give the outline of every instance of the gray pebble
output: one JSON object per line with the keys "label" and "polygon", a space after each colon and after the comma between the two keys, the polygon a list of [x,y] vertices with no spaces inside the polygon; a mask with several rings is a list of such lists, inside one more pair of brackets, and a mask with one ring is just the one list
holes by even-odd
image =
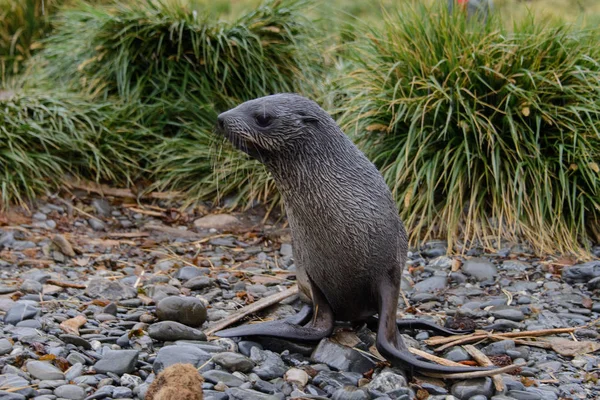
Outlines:
{"label": "gray pebble", "polygon": [[447,286],[447,276],[438,276],[436,275],[421,281],[414,285],[414,290],[418,292],[436,292],[446,288]]}
{"label": "gray pebble", "polygon": [[474,258],[465,260],[461,268],[462,272],[468,275],[473,277],[479,281],[483,281],[492,280],[497,276],[497,270],[495,265],[489,261],[481,258]]}
{"label": "gray pebble", "polygon": [[0,390],[0,400],[26,400],[26,396],[25,396],[21,394]]}
{"label": "gray pebble", "polygon": [[0,340],[0,356],[10,353],[12,351],[13,347],[12,343],[7,339],[5,338],[1,339]]}
{"label": "gray pebble", "polygon": [[346,386],[348,387],[341,388],[337,390],[333,393],[332,400],[369,400],[370,398],[369,394],[363,389],[358,388],[351,386]]}
{"label": "gray pebble", "polygon": [[405,377],[401,374],[390,369],[386,368],[372,379],[372,380],[367,386],[368,389],[376,390],[381,392],[386,393],[390,392],[394,390],[407,387],[407,382]]}
{"label": "gray pebble", "polygon": [[211,354],[197,347],[190,345],[175,345],[173,346],[166,346],[160,349],[154,362],[153,367],[154,372],[157,373],[169,366],[178,363],[189,363],[197,367],[198,366],[203,364],[211,358]]}
{"label": "gray pebble", "polygon": [[323,363],[340,370],[364,373],[374,367],[374,362],[370,359],[366,357],[361,353],[349,347],[341,345],[327,338],[321,340],[319,344],[311,356],[312,361]]}
{"label": "gray pebble", "polygon": [[126,285],[118,281],[112,281],[102,278],[95,278],[90,280],[85,291],[87,295],[93,298],[99,298],[114,301],[133,298],[137,297],[137,291],[131,286]]}
{"label": "gray pebble", "polygon": [[278,378],[283,376],[288,369],[279,355],[279,354],[266,350],[261,350],[254,346],[251,350],[251,360],[256,363],[256,367],[254,367],[252,371],[262,379],[267,380]]}
{"label": "gray pebble", "polygon": [[525,317],[522,311],[519,309],[508,306],[496,306],[490,310],[490,313],[496,318],[504,319],[514,321],[522,321]]}
{"label": "gray pebble", "polygon": [[133,397],[133,393],[131,389],[126,387],[115,387],[114,391],[113,389],[112,397],[118,399],[132,398]]}
{"label": "gray pebble", "polygon": [[150,325],[148,329],[148,335],[153,339],[161,341],[191,340],[196,340],[205,341],[207,336],[202,331],[195,329],[174,321],[164,321]]}
{"label": "gray pebble", "polygon": [[62,398],[74,400],[80,400],[85,398],[85,391],[82,387],[75,385],[65,385],[59,387],[54,390],[54,393],[57,397]]}
{"label": "gray pebble", "polygon": [[245,382],[241,379],[228,372],[219,370],[211,370],[205,372],[202,374],[205,380],[212,383],[216,384],[222,382],[229,387],[240,387]]}
{"label": "gray pebble", "polygon": [[253,361],[242,355],[237,353],[229,352],[221,352],[223,353],[218,353],[213,356],[213,361],[218,365],[232,372],[236,371],[245,372],[250,372],[255,365]]}
{"label": "gray pebble", "polygon": [[109,350],[104,352],[102,357],[94,366],[95,370],[100,373],[106,373],[110,372],[120,376],[126,373],[132,373],[135,369],[136,364],[138,359],[139,351],[135,350]]}
{"label": "gray pebble", "polygon": [[39,314],[40,310],[32,305],[21,302],[17,302],[7,312],[4,317],[4,324],[10,324],[15,325],[19,322],[29,319],[33,319]]}
{"label": "gray pebble", "polygon": [[451,389],[452,396],[453,395],[460,399],[467,399],[473,396],[478,395],[483,395],[489,397],[493,394],[494,390],[493,388],[492,381],[489,377],[485,377],[487,378],[482,378],[466,380],[455,383]]}
{"label": "gray pebble", "polygon": [[156,308],[156,314],[159,320],[164,321],[175,321],[191,327],[200,327],[206,321],[207,315],[206,307],[204,305],[199,299],[192,297],[181,297],[171,296],[163,299],[159,302]]}
{"label": "gray pebble", "polygon": [[64,373],[60,370],[51,364],[46,362],[40,361],[27,361],[26,368],[30,375],[36,379],[43,380],[60,380],[64,379]]}

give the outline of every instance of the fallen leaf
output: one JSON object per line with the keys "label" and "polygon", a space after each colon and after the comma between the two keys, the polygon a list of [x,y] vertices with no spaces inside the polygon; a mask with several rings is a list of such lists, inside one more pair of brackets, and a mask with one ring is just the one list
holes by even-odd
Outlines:
{"label": "fallen leaf", "polygon": [[68,334],[79,335],[78,329],[86,323],[87,319],[82,315],[63,321],[59,326],[64,331]]}
{"label": "fallen leaf", "polygon": [[40,362],[41,361],[52,361],[56,359],[56,356],[53,354],[46,354],[39,357]]}
{"label": "fallen leaf", "polygon": [[419,388],[416,393],[416,398],[419,400],[425,400],[429,398],[429,393],[427,390],[420,388]]}
{"label": "fallen leaf", "polygon": [[355,333],[349,331],[339,330],[330,338],[335,341],[341,345],[349,347],[354,347],[362,342]]}
{"label": "fallen leaf", "polygon": [[529,107],[523,107],[521,111],[524,116],[527,117],[530,115],[530,111]]}
{"label": "fallen leaf", "polygon": [[88,265],[90,261],[90,258],[88,257],[80,257],[73,260],[73,263],[79,266],[84,267]]}
{"label": "fallen leaf", "polygon": [[553,350],[560,354],[564,356],[574,356],[592,353],[600,349],[600,343],[596,342],[588,341],[573,341],[568,339],[560,338],[549,338]]}
{"label": "fallen leaf", "polygon": [[592,162],[587,165],[595,172],[598,173],[600,172],[600,168],[598,164],[594,162]]}
{"label": "fallen leaf", "polygon": [[525,387],[529,387],[534,386],[536,385],[536,381],[533,379],[527,377],[523,377],[521,378],[521,382]]}
{"label": "fallen leaf", "polygon": [[587,297],[583,297],[582,300],[582,305],[583,307],[588,309],[592,309],[593,303],[591,299],[592,298]]}
{"label": "fallen leaf", "polygon": [[155,300],[150,297],[140,293],[139,292],[137,297],[146,305],[149,305],[154,304]]}
{"label": "fallen leaf", "polygon": [[451,270],[452,272],[456,272],[460,270],[460,268],[462,265],[462,261],[458,259],[453,259],[452,261],[452,265]]}

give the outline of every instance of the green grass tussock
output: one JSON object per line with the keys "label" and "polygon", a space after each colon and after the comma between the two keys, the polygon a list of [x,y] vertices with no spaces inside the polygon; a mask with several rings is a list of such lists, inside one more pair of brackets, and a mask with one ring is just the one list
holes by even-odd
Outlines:
{"label": "green grass tussock", "polygon": [[[140,0],[99,6],[86,4],[66,10],[59,15],[56,28],[39,60],[44,66],[41,73],[49,81],[59,81],[66,86],[97,99],[113,98],[138,110],[138,122],[154,133],[154,140],[147,141],[143,153],[154,182],[153,189],[188,191],[191,197],[217,198],[234,191],[247,194],[262,193],[273,185],[257,162],[245,159],[229,147],[216,146],[213,130],[218,113],[249,99],[274,93],[294,91],[301,92],[314,91],[314,77],[321,67],[319,50],[311,47],[313,28],[301,12],[308,3],[296,0],[265,2],[252,11],[231,20],[215,19],[213,10],[185,0]],[[235,179],[222,186],[216,176],[208,176],[214,172]],[[265,187],[256,190],[251,182],[264,182]],[[240,200],[250,203],[254,197],[242,196]],[[222,165],[227,165],[233,170],[225,171]],[[231,157],[235,162],[225,161]]]}
{"label": "green grass tussock", "polygon": [[41,47],[41,41],[52,27],[51,20],[52,15],[65,0],[0,0],[0,82],[6,80],[8,76],[18,73],[22,68],[25,62],[33,52]]}
{"label": "green grass tussock", "polygon": [[504,240],[527,239],[537,251],[578,252],[592,240],[599,241],[600,202],[600,53],[598,32],[569,29],[564,26],[545,26],[538,21],[526,21],[509,32],[494,17],[485,25],[465,19],[463,15],[449,15],[441,8],[419,6],[388,15],[383,29],[373,29],[352,54],[356,67],[349,76],[341,78],[347,96],[341,109],[343,126],[382,171],[398,202],[415,244],[421,239],[446,236],[450,246],[463,237],[467,245],[477,243],[497,247]]}
{"label": "green grass tussock", "polygon": [[127,116],[119,113],[113,104],[102,102],[93,103],[78,95],[64,92],[56,92],[51,95],[35,90],[0,91],[0,180],[1,192],[0,207],[13,203],[24,203],[38,195],[57,188],[66,173],[95,180],[123,181],[128,179],[130,173],[138,163],[132,149],[138,144],[136,137],[145,130],[139,126],[136,130],[128,130],[123,123]]}

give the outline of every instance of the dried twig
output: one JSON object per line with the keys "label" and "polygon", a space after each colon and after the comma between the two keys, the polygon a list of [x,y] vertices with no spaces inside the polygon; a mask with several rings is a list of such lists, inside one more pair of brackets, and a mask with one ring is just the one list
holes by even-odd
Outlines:
{"label": "dried twig", "polygon": [[432,361],[442,365],[454,367],[456,366],[459,367],[465,367],[465,365],[446,359],[433,355],[421,350],[409,347],[409,351],[414,354],[424,358],[430,361]]}
{"label": "dried twig", "polygon": [[247,316],[279,302],[298,293],[299,290],[297,284],[288,289],[276,294],[261,299],[236,311],[213,326],[205,331],[205,335],[210,335],[229,326]]}
{"label": "dried twig", "polygon": [[66,288],[85,289],[86,285],[67,282],[50,279],[46,281],[47,284],[56,286],[64,288]]}
{"label": "dried twig", "polygon": [[537,337],[565,333],[570,333],[582,327],[573,327],[571,328],[562,328],[538,330],[518,332],[502,333],[494,333],[478,330],[471,334],[467,335],[456,335],[448,337],[436,337],[426,340],[425,343],[433,346],[442,344],[442,346],[437,347],[435,351],[442,351],[453,346],[476,342],[484,339],[501,340],[532,337]]}
{"label": "dried twig", "polygon": [[[492,366],[494,365],[488,357],[478,349],[471,345],[465,345],[464,348],[478,363],[484,366]],[[505,385],[501,376],[497,375],[492,376],[492,380],[496,389],[496,391],[500,392],[504,392]]]}
{"label": "dried twig", "polygon": [[475,378],[488,377],[496,375],[503,373],[509,372],[522,367],[526,365],[526,363],[519,363],[500,368],[490,370],[486,371],[478,371],[462,373],[450,374],[423,372],[423,375],[426,375],[432,377],[444,379],[471,379]]}
{"label": "dried twig", "polygon": [[131,189],[113,188],[106,185],[98,184],[93,182],[81,180],[65,180],[64,182],[66,186],[87,191],[105,196],[109,196],[136,199],[142,198],[161,199],[173,199],[179,197],[182,193],[173,191],[169,192],[159,192],[143,193],[135,194]]}

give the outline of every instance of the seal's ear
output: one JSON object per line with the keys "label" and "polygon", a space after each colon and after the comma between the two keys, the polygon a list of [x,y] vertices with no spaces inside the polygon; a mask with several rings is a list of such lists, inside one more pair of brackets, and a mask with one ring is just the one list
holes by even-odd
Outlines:
{"label": "seal's ear", "polygon": [[319,121],[317,117],[310,115],[302,111],[300,111],[296,114],[301,118],[299,118],[302,122],[311,124],[316,125]]}

